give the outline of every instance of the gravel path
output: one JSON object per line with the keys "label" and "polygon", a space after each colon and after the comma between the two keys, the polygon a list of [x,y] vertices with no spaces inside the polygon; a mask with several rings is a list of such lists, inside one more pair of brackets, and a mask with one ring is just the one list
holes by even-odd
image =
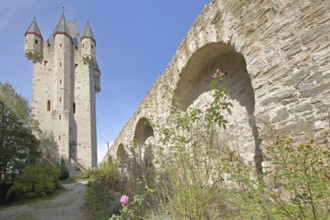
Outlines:
{"label": "gravel path", "polygon": [[9,208],[1,209],[0,212],[0,220],[65,220],[86,220],[82,207],[84,203],[84,194],[86,190],[86,182],[77,182],[62,185],[66,188],[66,192],[61,194],[56,197],[49,200],[45,200],[25,205],[14,206]]}

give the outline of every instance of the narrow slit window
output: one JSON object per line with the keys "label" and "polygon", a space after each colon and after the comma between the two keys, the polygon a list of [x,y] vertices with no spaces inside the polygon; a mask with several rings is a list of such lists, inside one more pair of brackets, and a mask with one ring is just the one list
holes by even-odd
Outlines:
{"label": "narrow slit window", "polygon": [[48,62],[46,59],[44,62],[44,66],[47,66]]}
{"label": "narrow slit window", "polygon": [[76,111],[76,105],[74,101],[73,103],[73,113],[77,112]]}
{"label": "narrow slit window", "polygon": [[60,43],[60,47],[62,47],[62,43]]}
{"label": "narrow slit window", "polygon": [[75,68],[79,67],[78,66],[77,62],[76,64],[75,62]]}
{"label": "narrow slit window", "polygon": [[84,45],[83,43],[83,47],[84,49]]}
{"label": "narrow slit window", "polygon": [[38,44],[38,39],[35,39],[35,44]]}
{"label": "narrow slit window", "polygon": [[91,43],[91,49],[95,48],[94,47],[93,43],[92,45]]}
{"label": "narrow slit window", "polygon": [[60,136],[59,134],[58,139],[61,140],[61,135]]}
{"label": "narrow slit window", "polygon": [[59,102],[61,102],[61,96],[59,99]]}
{"label": "narrow slit window", "polygon": [[47,111],[50,111],[51,105],[50,100],[48,100],[47,103]]}
{"label": "narrow slit window", "polygon": [[61,115],[59,115],[59,119],[61,120]]}
{"label": "narrow slit window", "polygon": [[61,68],[62,64],[60,61],[60,66]]}
{"label": "narrow slit window", "polygon": [[60,81],[60,85],[62,83],[61,79]]}

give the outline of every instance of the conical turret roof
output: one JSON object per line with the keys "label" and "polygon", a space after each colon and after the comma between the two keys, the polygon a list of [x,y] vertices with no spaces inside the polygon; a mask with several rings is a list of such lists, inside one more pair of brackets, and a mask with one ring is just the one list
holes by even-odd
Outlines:
{"label": "conical turret roof", "polygon": [[70,32],[65,18],[63,14],[59,22],[54,31],[53,36],[55,37],[56,34],[63,34],[67,35],[72,41],[71,33]]}
{"label": "conical turret roof", "polygon": [[89,23],[88,21],[83,34],[81,40],[84,38],[88,38],[94,41],[94,43],[96,43],[93,33],[89,24]]}
{"label": "conical turret roof", "polygon": [[40,31],[40,30],[36,21],[36,18],[34,18],[30,25],[25,34],[25,36],[28,34],[35,34],[41,38],[42,40],[43,38]]}

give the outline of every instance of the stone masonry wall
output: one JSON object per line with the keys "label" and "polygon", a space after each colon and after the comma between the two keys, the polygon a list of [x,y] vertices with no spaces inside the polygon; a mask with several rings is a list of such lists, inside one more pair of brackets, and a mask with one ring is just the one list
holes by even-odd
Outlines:
{"label": "stone masonry wall", "polygon": [[[329,146],[330,136],[330,15],[330,1],[324,0],[253,0],[249,1],[231,0],[215,0],[206,5],[178,49],[176,54],[165,70],[159,77],[138,108],[122,130],[107,154],[104,161],[110,157],[117,159],[133,140],[136,133],[140,133],[147,129],[137,125],[141,118],[147,119],[150,125],[162,125],[170,123],[174,107],[183,112],[192,105],[202,107],[208,104],[212,91],[208,87],[212,73],[217,69],[227,73],[224,79],[223,86],[227,88],[233,104],[233,114],[229,118],[229,128],[225,134],[230,141],[231,146],[234,146],[247,161],[253,163],[259,170],[262,165],[262,150],[268,140],[272,138],[269,134],[275,133],[290,135],[297,141],[313,136],[321,143]],[[154,128],[153,135],[157,140],[157,132]],[[120,145],[120,154],[116,154]]]}

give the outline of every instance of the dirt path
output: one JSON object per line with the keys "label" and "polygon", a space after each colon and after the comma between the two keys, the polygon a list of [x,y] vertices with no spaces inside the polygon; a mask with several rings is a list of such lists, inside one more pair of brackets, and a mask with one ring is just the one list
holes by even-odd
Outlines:
{"label": "dirt path", "polygon": [[84,203],[84,194],[86,190],[86,182],[77,182],[75,183],[64,184],[66,191],[58,196],[49,200],[44,201],[40,201],[33,203],[25,205],[21,205],[8,208],[0,210],[0,220],[64,220],[85,220],[84,212],[82,206]]}

